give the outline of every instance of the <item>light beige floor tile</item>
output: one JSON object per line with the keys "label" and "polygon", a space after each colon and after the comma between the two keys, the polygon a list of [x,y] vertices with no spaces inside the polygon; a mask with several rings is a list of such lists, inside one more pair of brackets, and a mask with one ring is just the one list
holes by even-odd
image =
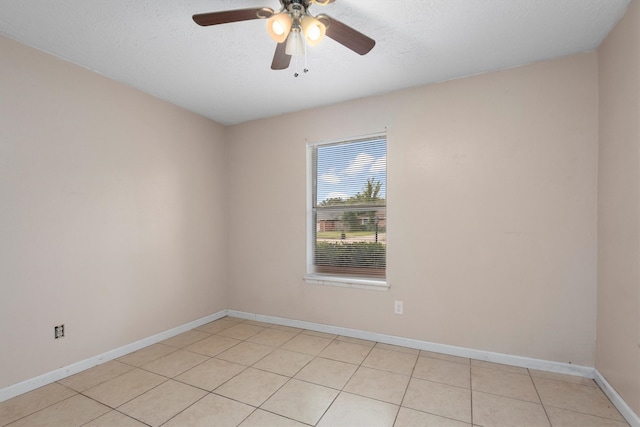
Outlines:
{"label": "light beige floor tile", "polygon": [[376,346],[371,351],[362,364],[362,366],[386,371],[396,373],[403,375],[411,375],[418,357],[417,353],[414,354],[380,348]]}
{"label": "light beige floor tile", "polygon": [[246,341],[248,341],[272,347],[279,347],[288,341],[292,338],[298,334],[295,332],[285,331],[273,328],[269,328],[253,336]]}
{"label": "light beige floor tile", "polygon": [[211,334],[215,334],[225,329],[233,326],[239,323],[238,322],[229,318],[224,318],[205,324],[195,329],[201,331]]}
{"label": "light beige floor tile", "polygon": [[85,391],[84,394],[92,398],[113,408],[116,408],[126,402],[144,393],[166,381],[166,378],[150,372],[139,369],[135,369],[118,377],[100,384]]}
{"label": "light beige floor tile", "polygon": [[217,355],[216,358],[247,366],[252,365],[273,351],[274,348],[267,346],[250,342],[241,342],[241,343]]}
{"label": "light beige floor tile", "polygon": [[244,323],[250,325],[257,326],[265,328],[271,328],[273,325],[269,323],[253,320],[245,320]]}
{"label": "light beige floor tile", "polygon": [[300,328],[299,328],[282,325],[277,325],[275,324],[271,327],[274,329],[282,330],[296,333],[300,333],[304,330]]}
{"label": "light beige floor tile", "polygon": [[226,316],[220,320],[223,320],[228,321],[236,323],[241,323],[246,321],[246,319],[240,317],[230,316]]}
{"label": "light beige floor tile", "polygon": [[547,407],[546,410],[551,422],[552,426],[571,427],[629,427],[628,423],[621,421],[598,417],[590,415],[575,412],[553,407]]}
{"label": "light beige floor tile", "polygon": [[465,364],[470,365],[470,359],[468,358],[450,355],[422,350],[420,352],[420,356],[425,357],[433,358],[447,361],[452,362]]}
{"label": "light beige floor tile", "polygon": [[472,378],[472,390],[479,391],[531,402],[536,403],[541,403],[530,376],[501,370],[483,368],[474,366],[471,368]]}
{"label": "light beige floor tile", "polygon": [[342,389],[357,370],[357,365],[316,357],[299,372],[295,377],[297,379],[332,388],[338,389]]}
{"label": "light beige floor tile", "polygon": [[256,409],[251,406],[220,396],[213,394],[209,394],[167,422],[163,427],[208,427],[212,426],[221,427],[235,427],[252,413]]}
{"label": "light beige floor tile", "polygon": [[279,349],[275,350],[253,365],[253,367],[289,377],[293,376],[312,360],[314,356],[302,353]]}
{"label": "light beige floor tile", "polygon": [[240,343],[241,341],[234,339],[215,335],[209,337],[192,344],[184,348],[185,350],[201,354],[212,357],[217,355]]}
{"label": "light beige floor tile", "polygon": [[262,405],[262,409],[308,424],[315,425],[333,401],[339,392],[333,389],[292,379],[279,390]]}
{"label": "light beige floor tile", "polygon": [[70,397],[77,393],[73,390],[57,383],[52,383],[29,392],[0,403],[0,427],[12,422]]}
{"label": "light beige floor tile", "polygon": [[393,426],[396,415],[398,412],[398,406],[360,396],[353,395],[348,393],[341,393],[326,413],[318,424],[319,427],[384,427],[389,427]]}
{"label": "light beige floor tile", "polygon": [[179,348],[183,348],[187,346],[210,336],[212,335],[203,331],[195,330],[191,330],[186,332],[165,340],[160,343],[166,345],[173,347]]}
{"label": "light beige floor tile", "polygon": [[360,364],[364,360],[371,350],[371,347],[361,345],[338,340],[333,340],[318,356],[326,358],[354,364]]}
{"label": "light beige floor tile", "polygon": [[160,344],[154,344],[116,359],[131,366],[139,367],[159,358],[176,351],[176,348]]}
{"label": "light beige floor tile", "polygon": [[294,420],[287,418],[258,409],[253,413],[243,422],[238,427],[308,427],[308,425],[300,423]]}
{"label": "light beige floor tile", "polygon": [[287,382],[289,378],[272,373],[252,368],[248,368],[215,390],[215,393],[253,406],[258,407],[274,393]]}
{"label": "light beige floor tile", "polygon": [[419,355],[420,351],[420,350],[399,346],[388,344],[380,343],[376,343],[375,348],[395,351],[415,355]]}
{"label": "light beige floor tile", "polygon": [[346,385],[343,391],[399,405],[402,401],[410,379],[410,377],[398,374],[373,369],[364,367],[360,367]]}
{"label": "light beige floor tile", "polygon": [[469,423],[471,423],[471,391],[468,389],[412,378],[410,382],[404,399],[402,405],[409,408]]}
{"label": "light beige floor tile", "polygon": [[134,419],[115,410],[113,410],[83,426],[84,427],[146,427],[146,425]]}
{"label": "light beige floor tile", "polygon": [[538,377],[534,377],[533,380],[544,405],[556,407],[582,413],[620,421],[624,421],[624,419],[602,391],[598,388]]}
{"label": "light beige floor tile", "polygon": [[[403,406],[398,413],[395,427],[420,426],[469,426],[472,400],[468,389],[470,378],[473,383],[473,422],[482,427],[506,425],[548,425],[547,413],[554,425],[567,426],[622,427],[628,425],[592,379],[532,370],[517,367],[463,358],[323,333],[230,318],[225,318],[75,375],[0,404],[0,426],[15,421],[11,426],[70,425],[134,427],[143,423],[100,404],[146,412],[147,422],[154,425],[169,419],[167,426],[209,425],[214,413],[219,424],[250,426],[297,427],[316,420],[315,412],[322,417],[318,425],[372,425],[385,419],[383,415],[367,420],[377,409],[362,409],[373,403],[398,409],[395,405],[402,401],[402,389],[406,390]],[[326,411],[319,411],[318,389],[330,392]],[[254,408],[262,404],[270,411],[280,407],[280,415]],[[168,376],[178,375],[175,383],[144,369]],[[258,360],[252,369],[233,362],[241,360],[248,364]],[[91,400],[77,394],[63,384],[85,393]],[[547,414],[538,402],[538,392],[546,406]],[[207,395],[205,391],[215,390],[215,394]],[[161,403],[166,396],[169,403]]]}
{"label": "light beige floor tile", "polygon": [[304,334],[299,334],[290,340],[281,347],[283,349],[307,354],[316,355],[320,353],[333,339]]}
{"label": "light beige floor tile", "polygon": [[244,323],[241,323],[225,329],[217,333],[217,335],[240,340],[246,340],[251,337],[265,330],[265,328]]}
{"label": "light beige floor tile", "polygon": [[508,365],[491,362],[476,360],[471,358],[471,365],[473,366],[504,371],[526,375],[528,375],[528,370],[525,368]]}
{"label": "light beige floor tile", "polygon": [[209,357],[204,355],[182,350],[179,350],[175,352],[144,365],[140,368],[171,378],[172,378],[200,364],[209,359]]}
{"label": "light beige floor tile", "polygon": [[471,427],[471,424],[466,423],[459,421],[434,415],[404,407],[401,407],[395,422],[394,427],[418,427],[416,426],[425,427]]}
{"label": "light beige floor tile", "polygon": [[244,370],[246,366],[241,365],[213,358],[177,376],[175,380],[183,382],[190,385],[211,391],[218,387]]}
{"label": "light beige floor tile", "polygon": [[485,427],[507,427],[516,426],[539,427],[550,427],[547,417],[542,405],[485,393],[473,391],[473,423]]}
{"label": "light beige floor tile", "polygon": [[205,391],[176,381],[170,380],[130,401],[118,408],[118,410],[147,424],[154,426],[159,426],[197,401],[208,393]]}
{"label": "light beige floor tile", "polygon": [[431,381],[443,383],[460,387],[471,388],[471,370],[469,364],[460,363],[439,359],[427,357],[419,357],[413,372],[414,377]]}
{"label": "light beige floor tile", "polygon": [[376,342],[362,339],[355,338],[344,336],[338,336],[335,340],[347,342],[366,346],[371,348],[375,346]]}
{"label": "light beige floor tile", "polygon": [[134,369],[131,365],[124,364],[115,360],[113,360],[87,370],[63,379],[57,382],[63,385],[79,392],[81,392],[97,385],[103,382],[107,381]]}
{"label": "light beige floor tile", "polygon": [[313,336],[326,338],[332,340],[338,337],[336,336],[338,335],[333,334],[316,331],[310,330],[305,330],[301,332],[304,334]]}
{"label": "light beige floor tile", "polygon": [[110,411],[111,409],[82,395],[75,395],[19,420],[11,425],[13,427],[40,427],[63,426],[68,427],[81,426],[90,421]]}
{"label": "light beige floor tile", "polygon": [[598,387],[596,383],[593,379],[572,375],[563,374],[529,369],[530,375],[533,377],[538,377],[558,380],[587,386]]}

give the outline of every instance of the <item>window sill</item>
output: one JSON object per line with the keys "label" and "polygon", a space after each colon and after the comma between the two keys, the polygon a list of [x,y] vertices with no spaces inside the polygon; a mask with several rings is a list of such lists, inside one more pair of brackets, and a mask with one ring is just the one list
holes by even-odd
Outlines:
{"label": "window sill", "polygon": [[391,287],[385,280],[380,280],[364,278],[359,278],[335,276],[313,274],[309,274],[304,277],[305,282],[308,284],[324,286],[331,286],[352,288],[385,291]]}

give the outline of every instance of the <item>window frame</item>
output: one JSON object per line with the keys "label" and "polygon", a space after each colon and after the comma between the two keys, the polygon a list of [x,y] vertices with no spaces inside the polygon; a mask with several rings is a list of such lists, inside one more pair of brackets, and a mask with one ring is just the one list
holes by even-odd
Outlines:
{"label": "window frame", "polygon": [[[329,141],[311,142],[306,142],[306,209],[307,213],[306,224],[306,272],[304,279],[307,284],[327,286],[332,286],[385,291],[391,288],[387,280],[388,275],[379,278],[348,274],[348,268],[343,269],[341,274],[327,273],[318,272],[314,262],[316,238],[316,224],[314,220],[314,204],[316,180],[316,173],[313,155],[314,148],[321,146],[353,143],[363,140],[384,139],[388,152],[389,140],[388,135],[386,131]],[[388,264],[385,268],[388,273]],[[340,268],[336,266],[335,271]]]}

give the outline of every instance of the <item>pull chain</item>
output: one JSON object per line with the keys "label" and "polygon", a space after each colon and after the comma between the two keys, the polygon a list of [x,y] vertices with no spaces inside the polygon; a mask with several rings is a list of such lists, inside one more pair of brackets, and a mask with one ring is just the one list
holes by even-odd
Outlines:
{"label": "pull chain", "polygon": [[[308,46],[305,38],[303,38],[304,48],[304,65],[303,72],[304,74],[308,73],[309,69],[308,68],[308,59],[307,54]],[[298,55],[296,55],[294,60],[295,62],[295,68],[297,71],[298,67]],[[295,78],[299,77],[300,74],[296,71],[295,70],[294,75]]]}

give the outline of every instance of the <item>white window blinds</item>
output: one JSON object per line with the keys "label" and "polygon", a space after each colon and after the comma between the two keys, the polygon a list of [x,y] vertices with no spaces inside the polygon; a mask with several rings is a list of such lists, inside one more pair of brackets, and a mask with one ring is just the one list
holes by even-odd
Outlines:
{"label": "white window blinds", "polygon": [[379,135],[350,141],[312,146],[313,180],[312,184],[313,246],[313,273],[379,278],[386,276],[386,229],[387,221],[386,210],[387,188],[386,160],[387,146],[386,135]]}

